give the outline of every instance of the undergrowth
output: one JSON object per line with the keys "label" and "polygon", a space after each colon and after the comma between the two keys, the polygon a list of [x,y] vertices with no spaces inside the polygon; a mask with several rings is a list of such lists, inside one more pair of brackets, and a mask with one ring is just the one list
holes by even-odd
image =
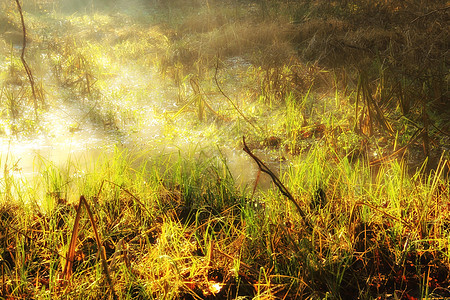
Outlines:
{"label": "undergrowth", "polygon": [[[28,43],[27,56],[41,101],[34,109],[31,90],[21,64],[22,28],[13,3],[0,2],[0,57],[1,140],[15,141],[41,135],[53,138],[57,122],[44,120],[48,114],[61,115],[64,139],[88,139],[98,131],[117,147],[102,147],[98,159],[84,163],[74,156],[62,165],[41,157],[33,161],[33,179],[21,174],[20,159],[6,149],[0,158],[2,168],[0,210],[0,298],[65,299],[418,299],[450,298],[449,230],[448,77],[448,5],[443,1],[273,1],[184,1],[137,1],[127,5],[98,0],[79,8],[69,1],[33,1],[24,4]],[[244,153],[242,135],[255,156],[268,165],[272,179]]]}
{"label": "undergrowth", "polygon": [[[386,163],[375,169],[364,160],[350,161],[349,156],[336,153],[332,147],[319,145],[300,158],[295,158],[280,176],[305,212],[312,227],[310,231],[294,208],[275,187],[253,195],[250,190],[237,188],[224,160],[201,154],[140,158],[140,168],[132,167],[137,156],[117,150],[113,156],[104,157],[84,177],[72,178],[62,170],[50,167],[42,173],[46,191],[45,202],[20,202],[4,199],[1,206],[2,282],[1,290],[3,297],[63,298],[70,297],[94,299],[104,294],[117,295],[121,299],[149,299],[234,298],[239,297],[318,299],[329,298],[337,299],[383,297],[449,297],[448,224],[448,183],[442,175],[446,162],[442,161],[436,171],[426,175],[419,172],[409,177],[407,167],[401,162]],[[85,211],[81,210],[71,277],[64,277],[63,269],[79,203],[74,196],[79,193],[84,195],[93,216],[107,260],[107,271],[113,286],[107,285],[93,228]],[[17,186],[13,178],[6,178],[1,185]]]}

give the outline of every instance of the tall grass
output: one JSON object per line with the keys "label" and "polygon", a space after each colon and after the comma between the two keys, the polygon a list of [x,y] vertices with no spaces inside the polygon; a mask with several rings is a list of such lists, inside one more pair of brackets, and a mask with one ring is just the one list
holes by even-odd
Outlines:
{"label": "tall grass", "polygon": [[196,152],[156,157],[140,157],[139,168],[132,167],[138,156],[121,151],[99,162],[77,181],[69,183],[80,187],[60,193],[65,181],[53,166],[43,169],[48,195],[40,206],[38,202],[10,204],[17,198],[12,194],[7,202],[3,201],[1,210],[2,244],[2,294],[16,297],[85,297],[93,299],[106,292],[102,268],[93,232],[85,215],[81,215],[72,278],[66,283],[61,279],[67,248],[75,216],[74,200],[80,190],[84,194],[93,214],[98,233],[103,243],[114,289],[124,297],[147,297],[176,299],[190,295],[204,297],[215,293],[224,297],[249,296],[253,297],[342,298],[397,293],[402,290],[410,296],[443,295],[437,287],[445,281],[440,274],[448,269],[448,238],[446,210],[449,193],[442,175],[444,160],[436,172],[426,175],[408,176],[407,166],[400,162],[385,163],[374,172],[364,159],[351,161],[348,156],[337,153],[330,146],[319,144],[303,155],[295,158],[280,176],[305,211],[314,229],[307,231],[296,212],[275,188],[259,193],[251,200],[236,188],[225,161]]}
{"label": "tall grass", "polygon": [[[78,104],[84,112],[76,126],[89,122],[126,137],[128,133],[124,124],[146,118],[130,107],[142,107],[157,98],[155,118],[162,120],[165,141],[185,140],[194,146],[188,150],[160,151],[154,140],[143,142],[142,148],[152,148],[138,153],[117,148],[87,167],[73,160],[60,167],[44,160],[38,171],[40,178],[30,183],[14,176],[15,162],[8,157],[2,157],[0,224],[0,297],[48,299],[72,298],[169,299],[356,299],[391,298],[402,299],[449,297],[449,219],[448,154],[443,154],[431,168],[432,140],[441,130],[429,110],[444,97],[446,77],[433,69],[441,23],[426,22],[426,28],[435,33],[427,64],[416,77],[409,75],[418,69],[399,57],[422,53],[423,46],[408,48],[409,34],[381,29],[379,23],[399,15],[403,8],[388,0],[378,6],[363,2],[286,2],[265,0],[255,5],[239,0],[227,6],[217,1],[191,1],[186,11],[176,5],[179,1],[156,2],[169,18],[164,24],[151,24],[147,20],[131,26],[132,16],[100,14],[62,17],[56,8],[48,25],[60,34],[44,42],[37,38],[41,21],[34,15],[36,44],[49,46],[33,53],[42,54],[58,88],[48,90],[55,99],[65,95],[66,102]],[[238,186],[222,147],[239,151],[241,135],[247,135],[249,147],[264,158],[306,216],[273,185],[253,193],[253,176],[246,187]],[[5,82],[0,97],[5,112],[15,119],[24,108],[18,83],[23,75],[15,69],[17,58],[9,59],[10,74],[2,68],[0,76],[15,79]],[[404,158],[413,157],[420,141],[430,159],[414,170]],[[441,21],[446,10],[437,8],[406,21],[409,30],[418,30],[417,21],[435,15]],[[127,80],[118,74],[139,64]],[[169,92],[153,92],[161,81]],[[144,74],[159,69],[161,77]],[[417,92],[424,100],[408,97]],[[394,72],[397,61],[403,73]],[[165,102],[175,103],[173,112]],[[11,21],[8,31],[18,25]],[[362,25],[353,29],[352,21]],[[177,18],[188,11],[188,17]],[[73,32],[74,37],[62,37]]]}

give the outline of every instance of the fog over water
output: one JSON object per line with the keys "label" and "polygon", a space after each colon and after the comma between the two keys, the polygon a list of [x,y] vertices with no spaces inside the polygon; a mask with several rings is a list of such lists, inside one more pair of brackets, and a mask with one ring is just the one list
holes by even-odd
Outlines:
{"label": "fog over water", "polygon": [[134,122],[126,121],[114,125],[97,123],[89,116],[91,107],[77,101],[57,101],[53,103],[51,108],[44,112],[40,117],[41,132],[28,136],[15,135],[10,132],[0,137],[1,162],[9,171],[9,175],[24,182],[32,181],[42,172],[45,165],[51,165],[57,168],[64,169],[71,166],[73,172],[85,173],[89,171],[98,159],[103,159],[114,154],[115,150],[121,151],[126,150],[133,155],[140,155],[144,153],[150,159],[159,155],[178,154],[193,152],[199,154],[200,152],[207,153],[223,154],[233,175],[236,180],[236,184],[241,186],[253,182],[257,171],[256,167],[249,158],[240,148],[236,148],[231,144],[226,145],[218,143],[219,138],[214,136],[214,128],[205,133],[205,126],[183,128],[184,116],[173,120],[166,114],[175,112],[181,108],[175,101],[176,96],[173,87],[155,83],[157,79],[157,75],[140,74],[130,66],[128,71],[110,82],[109,90],[114,89],[121,89],[125,85],[132,95],[137,90],[149,87],[145,81],[152,79],[152,89],[145,99],[131,102],[115,100],[117,106],[130,111],[136,120]]}
{"label": "fog over water", "polygon": [[[117,151],[127,151],[132,155],[141,156],[150,159],[163,155],[190,155],[223,156],[238,186],[242,187],[252,185],[256,177],[257,168],[253,161],[242,151],[242,134],[234,130],[237,121],[218,123],[212,118],[196,121],[197,113],[193,98],[197,92],[193,91],[192,77],[185,76],[175,80],[161,74],[161,66],[154,62],[160,60],[160,49],[168,45],[157,44],[167,42],[168,38],[162,34],[154,12],[156,5],[163,10],[165,6],[159,1],[75,1],[63,0],[54,5],[43,6],[42,15],[26,16],[29,27],[29,38],[26,56],[37,81],[43,84],[46,105],[40,109],[34,132],[14,131],[16,121],[6,120],[2,121],[6,132],[0,135],[0,162],[3,169],[1,178],[13,177],[25,185],[42,175],[42,171],[50,166],[76,174],[89,172],[98,160],[108,160]],[[245,73],[251,64],[240,56],[224,59],[227,69],[221,76],[226,77],[225,90],[235,101],[242,101],[232,93],[238,94],[242,77],[235,74]],[[215,86],[200,86],[215,110],[225,109],[227,114],[236,114]],[[16,95],[29,82],[19,73],[22,67],[19,61],[16,66],[19,79],[17,83],[8,86]],[[15,28],[18,39],[9,41],[15,59],[19,59],[22,44],[20,28]],[[29,101],[20,109],[32,117],[33,104]],[[82,89],[89,72],[93,73],[88,91]],[[0,61],[0,68],[5,69],[11,68],[11,60]],[[24,3],[24,11],[38,8],[30,3]],[[142,56],[148,56],[152,63],[142,64]],[[270,157],[262,151],[257,155],[270,161]],[[205,76],[211,85],[213,74],[209,73]],[[274,170],[279,169],[279,163],[273,160]],[[143,50],[132,48],[142,42]],[[266,186],[269,181],[262,177],[261,181]],[[123,53],[118,53],[122,49],[116,45],[124,45]],[[42,23],[35,18],[42,18]]]}

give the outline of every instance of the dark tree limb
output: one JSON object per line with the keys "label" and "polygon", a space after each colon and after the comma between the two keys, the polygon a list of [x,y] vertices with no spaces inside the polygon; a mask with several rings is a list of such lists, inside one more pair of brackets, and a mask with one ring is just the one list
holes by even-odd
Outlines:
{"label": "dark tree limb", "polygon": [[37,113],[38,109],[36,92],[35,89],[34,79],[31,70],[28,65],[25,59],[26,39],[26,29],[21,5],[20,4],[19,0],[15,0],[15,1],[17,5],[21,20],[23,35],[23,40],[21,56],[21,61],[26,72],[31,86],[32,91],[33,99],[35,114],[36,120],[38,116]]}
{"label": "dark tree limb", "polygon": [[302,218],[308,230],[312,231],[313,228],[306,214],[297,202],[292,195],[280,180],[259,158],[254,155],[248,147],[245,141],[245,137],[243,137],[243,143],[244,147],[243,149],[257,164],[260,171],[265,173],[269,175],[274,183],[278,188],[281,193],[293,203],[297,210],[299,214]]}

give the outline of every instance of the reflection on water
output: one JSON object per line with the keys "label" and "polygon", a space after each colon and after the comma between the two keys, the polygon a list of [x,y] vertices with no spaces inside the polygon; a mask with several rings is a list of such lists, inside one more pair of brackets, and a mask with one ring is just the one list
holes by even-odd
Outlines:
{"label": "reflection on water", "polygon": [[38,175],[44,165],[50,163],[57,167],[62,167],[68,163],[81,167],[86,166],[95,159],[103,152],[110,151],[113,145],[107,145],[103,139],[87,134],[76,134],[64,136],[40,136],[36,138],[27,140],[1,139],[0,142],[1,160],[2,166],[13,171],[14,177],[20,176],[27,180],[29,180]]}
{"label": "reflection on water", "polygon": [[[106,89],[102,89],[98,100],[68,99],[56,86],[48,91],[52,99],[50,107],[39,115],[41,132],[32,138],[20,138],[13,135],[0,135],[0,162],[3,169],[0,173],[0,184],[6,175],[29,183],[39,176],[48,164],[65,171],[71,165],[71,172],[87,172],[100,157],[108,158],[108,154],[113,154],[116,148],[129,150],[130,153],[139,155],[143,153],[153,156],[169,153],[185,153],[194,152],[198,154],[205,149],[218,149],[218,151],[204,151],[211,155],[217,155],[221,152],[238,187],[253,186],[257,173],[257,166],[241,149],[220,140],[219,135],[230,137],[227,129],[218,129],[214,126],[195,123],[196,114],[191,109],[181,110],[185,103],[179,102],[179,88],[169,83],[159,76],[155,67],[144,70],[137,66],[131,64],[121,67],[120,71],[104,80]],[[105,108],[111,112],[113,125],[102,119]],[[184,101],[188,104],[191,99],[187,94],[192,93],[188,83],[183,88],[187,89]],[[270,182],[265,176],[261,176],[259,186],[268,186]],[[244,68],[249,67],[233,60],[234,68]],[[193,114],[195,120],[187,120]]]}
{"label": "reflection on water", "polygon": [[42,163],[51,163],[58,167],[64,165],[69,161],[78,162],[88,161],[95,158],[99,153],[112,147],[112,141],[108,141],[105,134],[95,128],[90,123],[82,124],[77,123],[75,116],[80,114],[80,110],[68,107],[60,108],[54,108],[43,114],[41,123],[46,133],[29,138],[12,136],[8,137],[4,137],[0,139],[0,147],[2,164],[13,165],[15,170],[20,171],[21,175],[28,179],[30,179],[38,174]]}
{"label": "reflection on water", "polygon": [[[257,166],[242,150],[223,145],[215,148],[214,132],[207,134],[201,130],[187,129],[174,135],[165,132],[167,123],[162,117],[157,118],[151,106],[142,106],[140,113],[147,117],[140,123],[140,130],[134,132],[129,130],[122,134],[116,130],[109,130],[85,120],[78,120],[84,113],[82,107],[70,106],[61,104],[45,113],[42,118],[42,123],[46,133],[30,138],[4,137],[0,138],[0,159],[1,167],[5,169],[0,172],[0,180],[5,179],[4,176],[9,176],[25,184],[29,184],[41,175],[46,166],[51,165],[61,170],[65,170],[70,166],[71,172],[86,173],[100,157],[106,158],[109,154],[113,155],[116,148],[129,150],[131,154],[146,153],[146,157],[172,153],[177,155],[193,151],[195,155],[206,152],[210,155],[222,155],[238,187],[253,186],[257,172]],[[258,185],[268,186],[268,179],[262,176]],[[205,148],[212,148],[218,151],[204,151]]]}

